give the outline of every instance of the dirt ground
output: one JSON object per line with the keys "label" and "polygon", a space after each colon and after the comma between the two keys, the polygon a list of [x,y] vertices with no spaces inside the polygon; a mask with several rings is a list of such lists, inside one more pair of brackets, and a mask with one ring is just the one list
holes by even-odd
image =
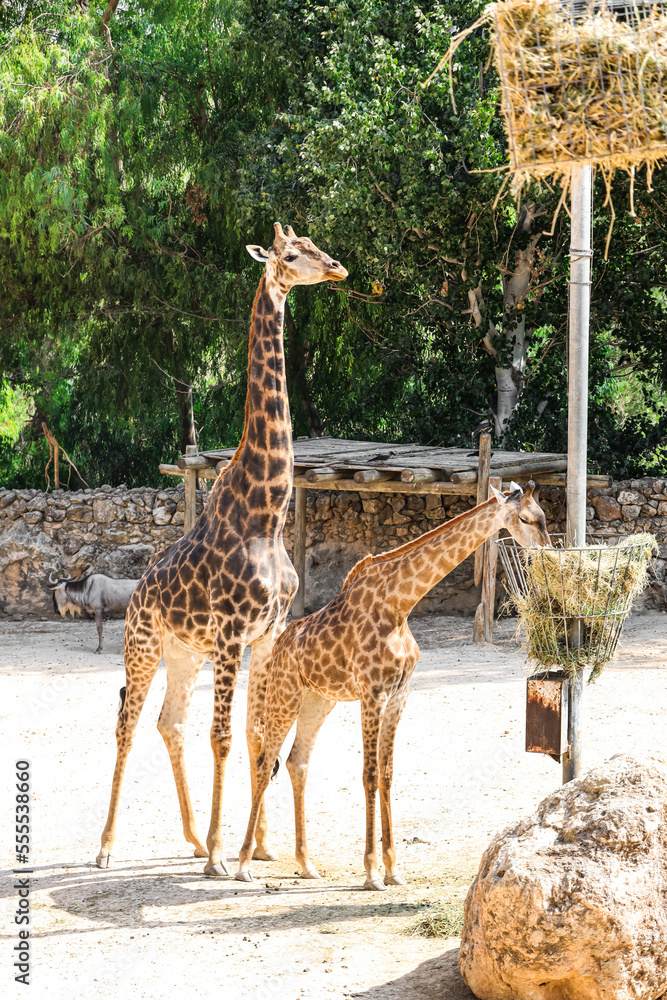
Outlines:
{"label": "dirt ground", "polygon": [[[292,1000],[359,997],[369,1000],[461,1000],[472,997],[460,978],[456,962],[458,939],[412,937],[407,931],[438,902],[458,910],[492,833],[528,811],[560,783],[560,768],[548,757],[523,752],[526,665],[509,620],[497,628],[494,646],[471,645],[471,620],[430,615],[412,622],[422,653],[397,738],[393,799],[396,840],[407,886],[380,893],[362,891],[364,821],[359,704],[338,705],[323,728],[311,767],[307,796],[311,853],[323,877],[321,882],[299,881],[295,875],[291,786],[284,766],[268,792],[267,810],[279,862],[254,864],[254,883],[206,879],[183,839],[169,759],[155,725],[165,688],[164,669],[157,676],[142,715],[125,782],[114,865],[104,872],[93,865],[106,812],[115,753],[114,731],[119,689],[124,680],[121,621],[105,624],[106,653],[95,656],[96,634],[92,621],[5,622],[0,624],[0,704],[3,754],[1,815],[3,892],[1,995],[24,996],[12,969],[17,896],[13,884],[13,761],[26,756],[32,764],[32,958],[32,995],[39,998],[224,998],[228,1000]],[[585,766],[593,766],[619,752],[665,748],[667,619],[661,612],[632,617],[626,626],[620,660],[587,692]],[[207,829],[212,767],[208,737],[212,708],[212,674],[208,663],[199,677],[188,724],[187,757],[191,787],[204,837]],[[231,869],[248,819],[249,789],[244,734],[247,658],[234,702],[234,733],[225,791],[225,834]]]}

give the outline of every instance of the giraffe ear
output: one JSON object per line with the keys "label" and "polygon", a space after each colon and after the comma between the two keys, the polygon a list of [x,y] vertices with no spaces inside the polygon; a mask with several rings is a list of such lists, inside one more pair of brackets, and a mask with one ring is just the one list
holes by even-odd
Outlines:
{"label": "giraffe ear", "polygon": [[510,498],[489,483],[489,489],[491,493],[497,500],[499,504],[506,504]]}
{"label": "giraffe ear", "polygon": [[261,263],[265,263],[269,258],[269,253],[260,246],[258,245],[246,245],[246,249],[253,259]]}
{"label": "giraffe ear", "polygon": [[523,491],[521,486],[513,481],[510,484],[510,494],[513,494],[517,492],[522,496],[523,495]]}

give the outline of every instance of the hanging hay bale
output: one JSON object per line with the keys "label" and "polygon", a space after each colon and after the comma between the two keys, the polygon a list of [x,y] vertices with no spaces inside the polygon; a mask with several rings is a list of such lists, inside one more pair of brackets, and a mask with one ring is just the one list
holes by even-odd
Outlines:
{"label": "hanging hay bale", "polygon": [[421,85],[425,87],[444,66],[449,66],[451,102],[456,108],[452,78],[452,58],[464,39],[483,24],[490,24],[492,52],[501,83],[501,105],[507,131],[513,192],[517,197],[527,182],[550,178],[561,185],[561,196],[551,229],[569,191],[573,167],[588,162],[603,174],[612,216],[605,249],[606,260],[615,214],[610,194],[613,173],[620,168],[630,174],[630,214],[634,216],[634,182],[636,167],[646,166],[648,191],[651,187],[653,168],[667,159],[667,9],[663,1],[631,3],[620,0],[590,0],[588,4],[575,0],[497,0],[473,25],[457,36],[430,77]]}
{"label": "hanging hay bale", "polygon": [[524,632],[527,655],[543,669],[557,667],[570,674],[586,664],[593,667],[592,679],[615,657],[620,631],[635,598],[647,586],[650,558],[658,549],[653,535],[643,533],[621,539],[616,545],[598,545],[572,549],[521,549],[510,539],[502,539],[499,546],[503,564],[507,572],[512,602],[520,617],[520,629]]}
{"label": "hanging hay bale", "polygon": [[503,113],[506,121],[512,167],[517,184],[530,177],[568,177],[574,162],[592,162],[607,172],[644,165],[650,167],[667,157],[667,18],[660,5],[616,7],[587,5],[574,19],[572,5],[548,0],[503,0],[488,9],[494,29],[494,57],[501,81]]}

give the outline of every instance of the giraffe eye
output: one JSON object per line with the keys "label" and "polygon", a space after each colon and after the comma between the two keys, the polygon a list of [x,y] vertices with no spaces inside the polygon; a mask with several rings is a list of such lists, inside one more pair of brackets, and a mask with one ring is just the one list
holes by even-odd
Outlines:
{"label": "giraffe eye", "polygon": [[298,256],[294,255],[289,255],[284,258],[285,261],[290,263],[296,260]]}
{"label": "giraffe eye", "polygon": [[529,525],[531,522],[528,520],[520,516],[519,515],[519,520],[523,523],[527,525]]}

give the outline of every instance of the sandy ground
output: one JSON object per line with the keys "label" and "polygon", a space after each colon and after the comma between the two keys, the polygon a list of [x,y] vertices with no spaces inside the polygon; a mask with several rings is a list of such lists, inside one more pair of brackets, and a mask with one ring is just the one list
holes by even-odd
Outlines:
{"label": "sandy ground", "polygon": [[[363,892],[363,802],[359,705],[338,705],[323,728],[311,767],[307,799],[311,853],[324,879],[317,883],[295,878],[291,790],[285,767],[270,788],[267,806],[278,863],[254,863],[254,883],[206,879],[183,839],[169,759],[155,725],[165,688],[164,669],[157,676],[142,715],[125,782],[114,866],[104,873],[93,866],[107,807],[115,750],[114,732],[119,688],[124,681],[121,622],[105,624],[106,653],[97,657],[95,626],[88,622],[7,622],[0,624],[0,704],[3,739],[0,821],[4,873],[0,989],[3,997],[26,995],[13,981],[14,913],[18,899],[13,884],[13,761],[29,757],[33,773],[32,995],[39,998],[179,997],[272,1000],[362,997],[371,1000],[462,1000],[471,996],[459,976],[456,961],[458,941],[409,936],[407,929],[436,902],[461,902],[491,835],[529,810],[560,783],[560,768],[548,757],[523,752],[526,663],[507,620],[497,631],[494,646],[471,645],[471,620],[433,616],[418,617],[412,624],[422,652],[397,738],[393,802],[396,839],[407,886],[380,893]],[[585,766],[595,765],[618,752],[665,749],[667,618],[656,611],[628,621],[619,662],[588,691]],[[204,837],[207,827],[212,767],[208,736],[212,706],[212,673],[208,663],[200,674],[190,714],[187,753],[190,782]],[[229,860],[235,858],[248,819],[249,789],[244,736],[247,659],[238,684],[233,716],[234,738],[225,791],[225,829]]]}

